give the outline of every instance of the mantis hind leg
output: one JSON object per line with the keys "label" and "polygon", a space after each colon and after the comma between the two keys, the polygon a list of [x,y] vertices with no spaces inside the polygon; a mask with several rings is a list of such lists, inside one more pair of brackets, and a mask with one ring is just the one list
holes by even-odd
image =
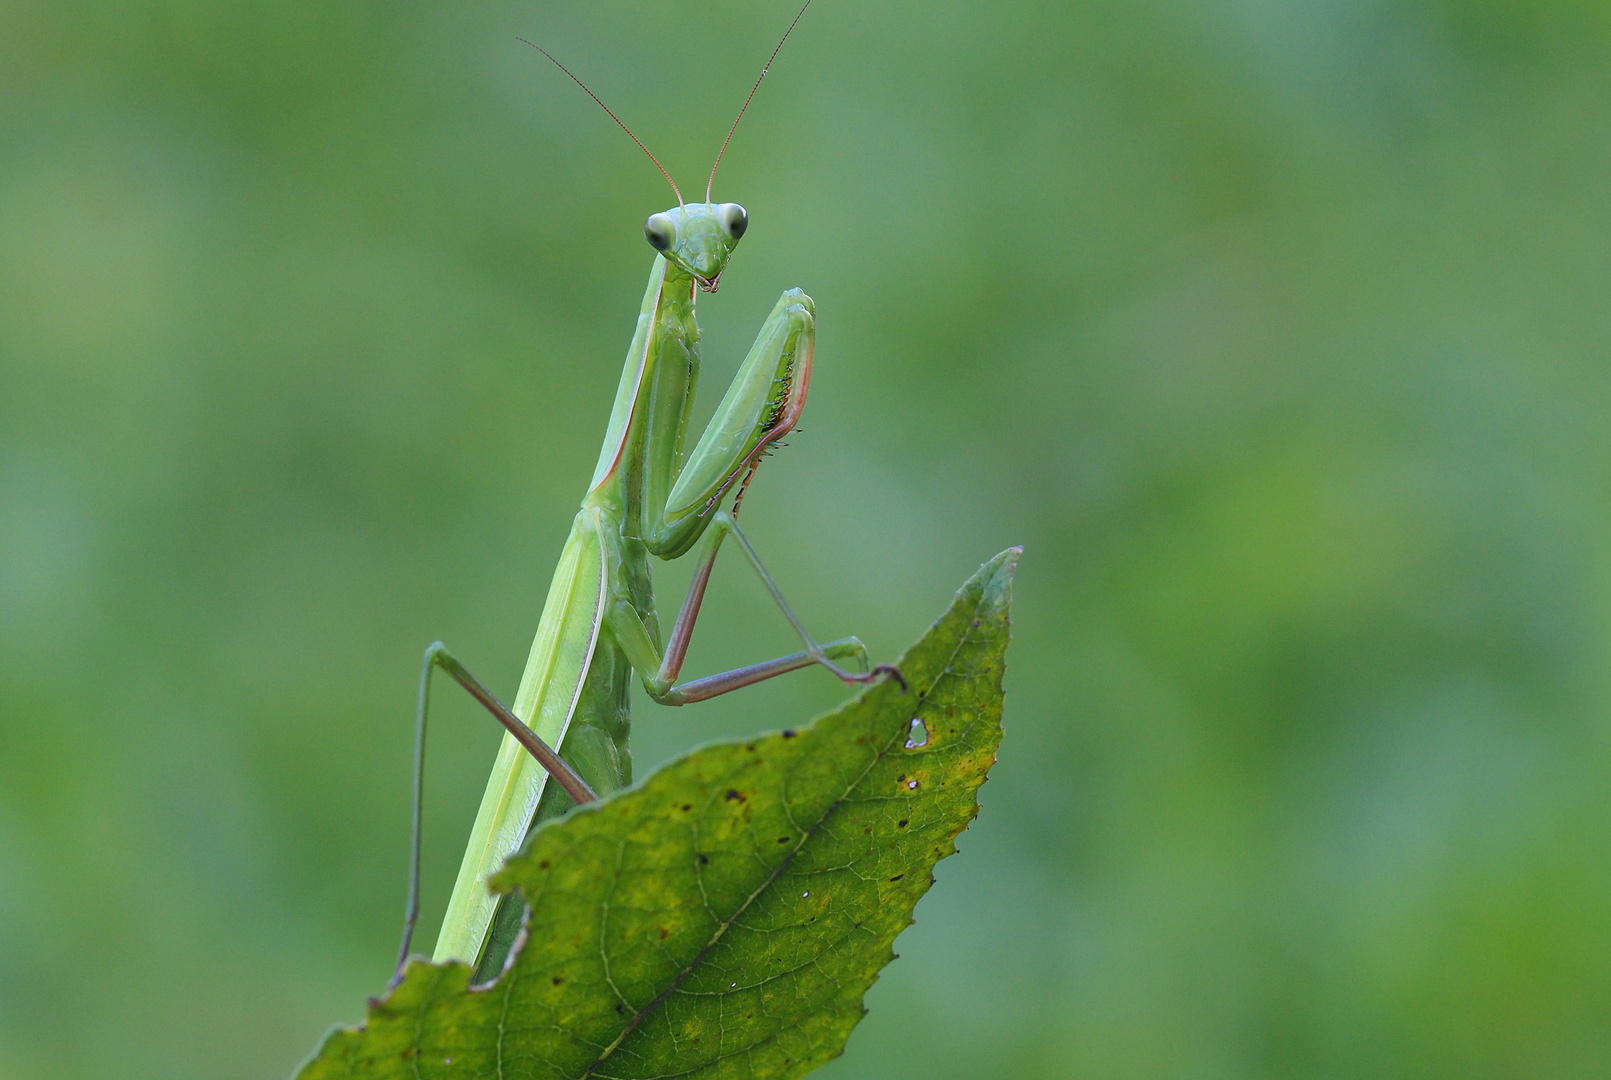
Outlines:
{"label": "mantis hind leg", "polygon": [[494,696],[458,661],[440,641],[427,648],[422,664],[417,712],[414,752],[409,889],[404,928],[392,985],[399,981],[408,958],[412,935],[419,913],[424,762],[431,676],[438,667],[446,671],[494,716],[544,767],[568,795],[578,803],[594,801],[599,797],[573,768]]}

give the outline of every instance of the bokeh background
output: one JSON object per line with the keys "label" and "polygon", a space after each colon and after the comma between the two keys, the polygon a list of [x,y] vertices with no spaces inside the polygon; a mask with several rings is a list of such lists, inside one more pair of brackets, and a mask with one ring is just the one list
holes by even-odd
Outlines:
{"label": "bokeh background", "polygon": [[[1010,4],[817,1],[778,61],[731,147],[715,195],[747,204],[753,223],[716,297],[708,298],[703,420],[780,289],[802,285],[819,304],[817,368],[803,434],[762,470],[744,509],[747,526],[808,622],[825,637],[858,632],[886,659],[912,641],[980,560],[1022,542],[1005,748],[978,820],[922,905],[831,1078],[1603,1077],[1611,1073],[1611,355],[1611,9],[1593,0],[1097,0]],[[514,35],[537,38],[594,85],[692,192],[792,7],[790,2],[413,3],[178,0],[103,3],[0,1],[0,1075],[9,1078],[284,1078],[333,1021],[353,1021],[389,975],[404,888],[411,705],[421,647],[445,637],[506,695],[517,680],[557,551],[593,463],[650,261],[640,222],[672,201],[663,180],[606,117]],[[499,733],[446,693],[429,771],[426,943],[439,916]],[[831,677],[807,673],[705,706],[637,712],[639,773],[699,741],[797,722],[840,698]],[[793,648],[788,631],[739,562],[721,566],[689,669],[703,673]]]}

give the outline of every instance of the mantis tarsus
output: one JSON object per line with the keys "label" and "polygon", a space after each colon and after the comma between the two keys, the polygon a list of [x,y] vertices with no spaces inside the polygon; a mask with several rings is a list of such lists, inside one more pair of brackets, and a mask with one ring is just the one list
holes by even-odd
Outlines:
{"label": "mantis tarsus", "polygon": [[[418,911],[421,783],[430,675],[439,666],[463,685],[507,727],[466,851],[432,959],[475,964],[478,983],[499,973],[522,926],[522,907],[513,897],[500,904],[486,884],[535,824],[631,782],[628,737],[632,672],[652,699],[673,706],[703,700],[800,668],[819,664],[848,684],[901,675],[890,666],[869,667],[866,648],[853,636],[819,646],[795,615],[735,520],[739,502],[764,453],[798,423],[809,389],[814,341],[814,304],[799,288],[784,291],[691,453],[683,449],[700,361],[695,306],[697,291],[713,292],[748,220],[743,206],[709,200],[726,141],[715,159],[703,203],[686,204],[668,172],[607,106],[546,51],[533,44],[585,90],[637,143],[672,184],[679,206],[648,217],[644,235],[657,251],[597,465],[560,557],[513,708],[505,708],[438,642],[427,650],[422,671],[416,740],[413,845],[409,906],[397,971],[401,975]],[[796,653],[678,685],[679,675],[718,551],[731,535],[805,646]],[[648,557],[675,560],[701,541],[705,544],[689,590],[662,649]],[[727,135],[729,140],[804,6],[761,73]],[[848,658],[863,670],[851,671],[835,662]]]}

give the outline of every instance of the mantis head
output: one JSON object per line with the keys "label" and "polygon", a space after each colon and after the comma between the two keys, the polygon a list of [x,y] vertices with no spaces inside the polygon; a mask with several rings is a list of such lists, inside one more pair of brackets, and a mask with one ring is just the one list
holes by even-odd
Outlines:
{"label": "mantis head", "polygon": [[747,228],[747,214],[743,206],[736,203],[710,203],[684,205],[651,215],[644,224],[647,241],[672,264],[692,276],[703,291],[717,291],[718,280],[732,252]]}

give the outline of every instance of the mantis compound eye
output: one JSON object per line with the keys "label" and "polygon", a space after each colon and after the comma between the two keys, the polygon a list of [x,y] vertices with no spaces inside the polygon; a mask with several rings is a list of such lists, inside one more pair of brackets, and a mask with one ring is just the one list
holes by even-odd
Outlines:
{"label": "mantis compound eye", "polygon": [[720,221],[725,232],[735,241],[741,238],[747,228],[747,213],[744,207],[736,203],[728,203],[723,206],[720,212]]}
{"label": "mantis compound eye", "polygon": [[669,250],[673,242],[675,234],[674,224],[668,215],[661,213],[655,213],[646,220],[644,227],[645,236],[652,247],[661,252]]}

